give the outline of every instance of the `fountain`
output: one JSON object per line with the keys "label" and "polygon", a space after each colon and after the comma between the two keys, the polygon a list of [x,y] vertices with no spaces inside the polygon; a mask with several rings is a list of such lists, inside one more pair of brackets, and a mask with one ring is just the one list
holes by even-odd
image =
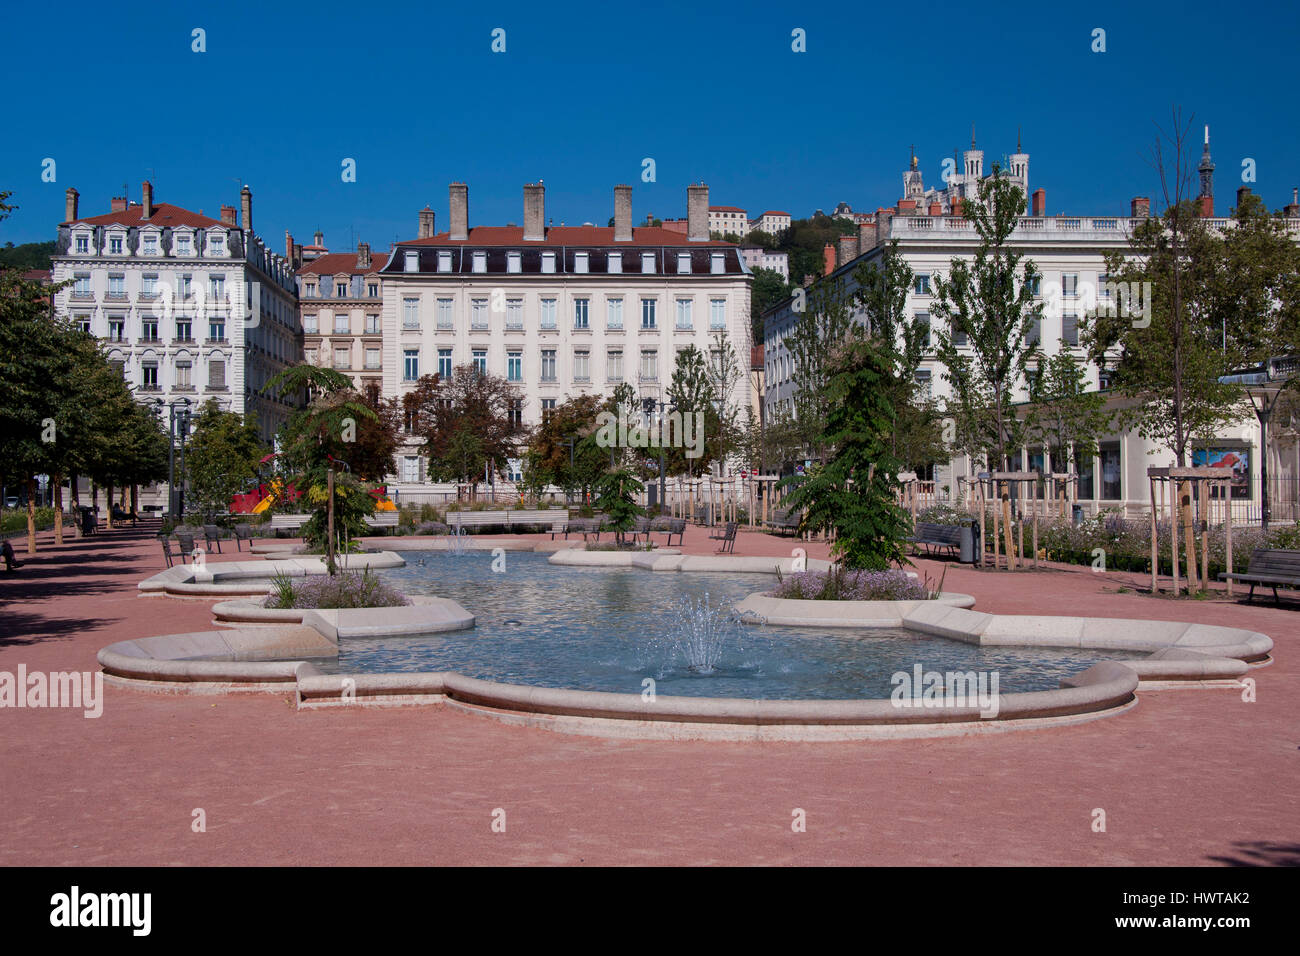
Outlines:
{"label": "fountain", "polygon": [[738,618],[732,604],[725,601],[713,606],[707,591],[702,598],[682,597],[667,608],[668,629],[662,642],[682,657],[690,671],[703,675],[713,675],[727,642],[734,640],[738,645],[740,634]]}
{"label": "fountain", "polygon": [[448,546],[448,552],[453,555],[458,556],[464,556],[470,549],[465,530],[462,526],[453,534],[449,537]]}

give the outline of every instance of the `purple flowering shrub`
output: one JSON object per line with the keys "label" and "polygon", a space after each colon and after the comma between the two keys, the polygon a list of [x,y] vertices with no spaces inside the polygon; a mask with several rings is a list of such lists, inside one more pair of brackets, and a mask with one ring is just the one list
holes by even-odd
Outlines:
{"label": "purple flowering shrub", "polygon": [[400,606],[409,604],[407,597],[380,579],[367,568],[361,572],[341,571],[334,575],[321,575],[296,578],[277,576],[273,591],[264,602],[264,607],[284,609],[344,609]]}
{"label": "purple flowering shrub", "polygon": [[767,594],[773,597],[786,599],[875,601],[894,600],[927,600],[933,597],[927,587],[901,570],[891,569],[882,571],[807,571],[781,577],[776,588]]}

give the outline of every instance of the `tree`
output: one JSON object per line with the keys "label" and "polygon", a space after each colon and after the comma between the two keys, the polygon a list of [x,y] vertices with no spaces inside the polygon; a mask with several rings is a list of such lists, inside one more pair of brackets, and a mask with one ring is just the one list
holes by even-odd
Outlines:
{"label": "tree", "polygon": [[[685,473],[692,477],[700,476],[713,460],[717,450],[716,439],[721,430],[716,393],[713,378],[705,355],[693,344],[678,351],[672,377],[667,390],[669,415],[680,415],[681,435],[671,435],[668,427],[661,427],[659,437],[665,445],[664,458],[668,474]],[[715,444],[710,448],[708,436],[714,436]]]}
{"label": "tree", "polygon": [[[465,481],[475,486],[480,479],[484,462],[498,468],[515,455],[519,444],[528,435],[521,418],[510,414],[522,406],[522,394],[518,387],[501,377],[481,372],[476,365],[470,363],[455,367],[450,378],[444,379],[436,375],[423,377],[404,399],[406,406],[415,416],[416,431],[424,440],[423,452],[429,458],[429,473],[432,480]],[[452,439],[464,427],[481,442],[481,456],[476,472],[466,473],[465,444],[463,440],[453,450]]]}
{"label": "tree", "polygon": [[742,410],[734,399],[743,378],[747,373],[748,360],[743,366],[727,332],[723,330],[715,333],[710,350],[709,375],[713,394],[716,422],[711,432],[706,435],[706,445],[711,446],[713,459],[719,462],[724,468],[742,439]]}
{"label": "tree", "polygon": [[793,294],[795,287],[778,271],[756,266],[752,271],[753,277],[751,288],[751,324],[752,340],[756,343],[763,343],[764,333],[761,315],[772,307],[788,298]]}
{"label": "tree", "polygon": [[826,390],[829,379],[829,360],[846,340],[859,334],[853,317],[852,302],[842,279],[824,279],[809,290],[805,310],[797,316],[786,342],[792,365],[792,376],[795,387],[792,425],[802,446],[819,459],[824,458],[825,450],[820,441],[825,432]]}
{"label": "tree", "polygon": [[547,414],[533,432],[529,447],[542,485],[551,484],[561,487],[568,493],[590,490],[596,479],[609,465],[610,451],[600,447],[591,439],[597,428],[597,415],[609,404],[596,395],[581,395],[567,398]]}
{"label": "tree", "polygon": [[1098,454],[1098,440],[1111,426],[1114,415],[1106,410],[1106,398],[1099,392],[1088,389],[1087,369],[1070,351],[1062,349],[1048,359],[1031,382],[1030,399],[1037,407],[1033,435],[1041,441],[1050,459],[1044,463],[1047,469],[1063,469],[1077,473]]}
{"label": "tree", "polygon": [[221,410],[216,401],[211,399],[200,408],[194,419],[193,430],[186,452],[186,470],[189,486],[189,497],[205,515],[228,510],[231,498],[247,489],[256,480],[259,462],[268,450],[260,438],[257,425],[237,413]]}
{"label": "tree", "polygon": [[644,486],[628,469],[619,467],[603,471],[595,482],[596,507],[602,510],[609,520],[610,528],[615,531],[617,541],[622,542],[624,533],[633,527],[635,518],[644,514],[644,510],[637,504],[636,497],[644,490]]}
{"label": "tree", "polygon": [[945,320],[945,326],[937,331],[935,351],[954,394],[946,410],[956,421],[961,449],[984,457],[990,468],[1007,468],[1010,450],[1021,446],[1027,422],[1017,419],[1012,410],[1013,391],[1040,359],[1036,333],[1042,318],[1042,304],[1034,301],[1040,275],[1032,260],[1026,260],[1007,243],[1025,207],[1024,191],[1000,174],[999,166],[994,163],[991,176],[980,183],[978,201],[965,203],[965,214],[980,240],[972,261],[952,258],[949,277],[935,276],[934,313]]}
{"label": "tree", "polygon": [[893,563],[906,563],[902,542],[910,533],[910,516],[897,504],[899,462],[890,455],[888,437],[895,418],[889,395],[892,372],[889,361],[872,341],[852,339],[842,342],[828,364],[826,431],[820,442],[834,451],[825,465],[803,479],[786,479],[794,487],[787,503],[804,510],[800,531],[832,530],[837,534],[831,552],[851,569],[885,570]]}
{"label": "tree", "polygon": [[395,454],[401,442],[402,406],[398,399],[382,399],[377,392],[358,394],[358,400],[373,413],[373,418],[368,417],[358,420],[355,437],[348,454],[353,475],[364,481],[379,483],[397,471]]}

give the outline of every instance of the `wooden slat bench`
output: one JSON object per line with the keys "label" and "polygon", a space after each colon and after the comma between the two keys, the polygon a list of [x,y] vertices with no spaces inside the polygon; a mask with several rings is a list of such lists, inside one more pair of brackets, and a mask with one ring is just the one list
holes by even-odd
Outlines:
{"label": "wooden slat bench", "polygon": [[533,526],[554,526],[556,522],[568,521],[568,509],[549,509],[543,510],[507,509],[490,511],[450,511],[446,513],[446,522],[453,533],[461,528],[480,527],[492,525],[504,525],[507,529]]}
{"label": "wooden slat bench", "polygon": [[955,554],[960,545],[962,529],[960,525],[950,525],[925,522],[917,522],[914,529],[914,533],[910,538],[906,539],[916,545],[925,545],[927,553],[931,553],[931,549],[942,548]]}
{"label": "wooden slat bench", "polygon": [[291,513],[289,514],[273,514],[269,526],[272,531],[289,530],[297,530],[311,518],[311,514],[301,513]]}
{"label": "wooden slat bench", "polygon": [[678,538],[678,546],[682,545],[685,527],[687,523],[686,519],[672,518],[656,519],[652,522],[652,531],[656,533],[664,533],[666,537],[666,546],[671,548],[674,535]]}
{"label": "wooden slat bench", "polygon": [[1250,584],[1249,600],[1253,600],[1254,588],[1258,585],[1272,587],[1276,604],[1281,605],[1277,591],[1279,587],[1294,589],[1300,588],[1300,550],[1270,549],[1255,549],[1252,554],[1246,572],[1220,573],[1218,579],[1237,581]]}
{"label": "wooden slat bench", "polygon": [[787,533],[798,534],[801,517],[801,512],[794,509],[774,509],[772,516],[767,523],[768,528],[777,533],[783,535]]}
{"label": "wooden slat bench", "polygon": [[372,529],[391,529],[395,530],[398,526],[399,516],[398,512],[394,511],[390,512],[379,512],[364,518],[365,523]]}

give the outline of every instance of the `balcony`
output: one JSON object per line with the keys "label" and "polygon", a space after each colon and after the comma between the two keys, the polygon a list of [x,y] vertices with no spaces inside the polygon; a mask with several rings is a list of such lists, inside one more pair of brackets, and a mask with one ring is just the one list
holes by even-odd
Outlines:
{"label": "balcony", "polygon": [[70,301],[90,302],[94,302],[94,293],[91,291],[78,291],[74,289],[70,294]]}
{"label": "balcony", "polygon": [[229,345],[229,339],[223,336],[221,337],[209,337],[204,340],[204,344],[208,346],[221,345]]}

